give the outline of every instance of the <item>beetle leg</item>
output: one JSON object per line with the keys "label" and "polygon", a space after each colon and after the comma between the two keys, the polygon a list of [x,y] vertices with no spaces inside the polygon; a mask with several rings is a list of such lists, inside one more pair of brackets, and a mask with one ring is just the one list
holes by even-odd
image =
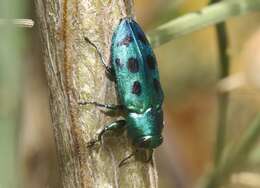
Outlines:
{"label": "beetle leg", "polygon": [[77,103],[80,105],[89,105],[87,104],[94,105],[100,107],[105,108],[109,110],[116,111],[120,111],[124,110],[124,106],[123,105],[109,104],[102,104],[97,102],[91,101],[81,101]]}
{"label": "beetle leg", "polygon": [[148,162],[152,161],[153,157],[153,149],[150,149],[149,151],[149,155],[148,159],[143,162],[150,163]]}
{"label": "beetle leg", "polygon": [[130,154],[130,155],[126,157],[119,163],[119,167],[121,167],[126,164],[126,160],[127,161],[131,158],[135,156],[136,152],[136,151]]}
{"label": "beetle leg", "polygon": [[[126,160],[127,161],[133,157],[135,156],[135,154],[139,151],[137,150],[135,151],[128,156],[123,159],[119,164],[119,167],[121,167],[126,164]],[[142,162],[148,163],[152,161],[153,157],[153,149],[150,149],[149,152],[149,156],[147,160],[146,160]]]}
{"label": "beetle leg", "polygon": [[91,41],[90,40],[89,38],[85,37],[84,36],[85,41],[95,48],[98,54],[102,64],[105,68],[106,70],[106,72],[112,80],[115,80],[115,77],[113,69],[111,66],[106,65],[103,57],[100,51],[96,45]]}
{"label": "beetle leg", "polygon": [[124,120],[120,120],[113,122],[110,124],[106,125],[98,135],[98,138],[89,142],[87,147],[91,147],[97,143],[97,142],[101,142],[103,135],[109,131],[119,131],[126,127],[126,121]]}

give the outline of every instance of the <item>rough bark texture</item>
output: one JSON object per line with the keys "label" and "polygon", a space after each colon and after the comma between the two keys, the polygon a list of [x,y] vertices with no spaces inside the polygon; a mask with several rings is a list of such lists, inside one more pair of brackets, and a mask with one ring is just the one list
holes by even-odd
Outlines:
{"label": "rough bark texture", "polygon": [[110,117],[94,106],[88,106],[82,107],[77,104],[78,100],[95,101],[102,103],[116,103],[116,97],[114,85],[111,81],[106,78],[104,68],[99,61],[96,51],[88,44],[83,40],[86,35],[91,41],[95,43],[104,55],[106,62],[109,62],[109,49],[112,32],[120,19],[131,12],[131,2],[120,0],[35,0],[36,7],[43,44],[44,58],[47,76],[50,92],[50,105],[54,131],[59,161],[60,173],[63,187],[95,187],[99,188],[112,187],[138,187],[143,188],[147,187],[152,188],[157,187],[157,173],[154,165],[144,163],[134,159],[121,168],[118,167],[119,162],[127,155],[131,153],[133,149],[125,135],[119,136],[105,136],[103,145],[99,145],[93,149],[88,149],[87,144],[90,140],[96,137],[97,130],[101,128],[107,123],[118,117]]}

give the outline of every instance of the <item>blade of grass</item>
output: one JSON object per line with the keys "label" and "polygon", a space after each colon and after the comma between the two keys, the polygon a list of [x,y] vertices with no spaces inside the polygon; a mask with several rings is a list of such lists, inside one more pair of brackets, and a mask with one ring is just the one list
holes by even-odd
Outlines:
{"label": "blade of grass", "polygon": [[3,26],[9,24],[14,25],[18,27],[25,27],[30,28],[34,26],[34,21],[30,19],[1,19],[0,17],[0,26]]}
{"label": "blade of grass", "polygon": [[247,129],[239,141],[239,143],[234,143],[230,144],[227,148],[227,153],[226,151],[225,157],[221,158],[221,159],[218,166],[213,169],[212,173],[208,176],[206,176],[198,187],[201,188],[215,188],[219,187],[229,179],[231,174],[235,171],[237,167],[244,165],[250,154],[256,145],[259,138],[260,132],[260,114],[259,112],[256,116],[255,120],[253,122]]}
{"label": "blade of grass", "polygon": [[178,18],[172,20],[164,24],[149,32],[148,33],[148,37],[153,47],[157,47],[161,45],[179,37],[193,32],[198,30],[224,21],[231,17],[236,16],[242,15],[249,12],[254,11],[260,10],[260,0],[227,0],[205,7],[199,11],[187,14]]}
{"label": "blade of grass", "polygon": [[[215,166],[217,166],[222,155],[224,146],[225,146],[226,134],[227,119],[228,109],[228,102],[229,94],[226,92],[223,93],[219,92],[218,95],[218,111],[217,128],[216,141],[214,158],[214,162]],[[219,55],[219,80],[221,80],[228,76],[229,72],[230,62],[229,56],[227,52],[228,45],[228,41],[227,28],[225,22],[221,23],[220,23],[215,26],[217,38]],[[221,2],[221,0],[211,0],[209,4],[212,4]]]}

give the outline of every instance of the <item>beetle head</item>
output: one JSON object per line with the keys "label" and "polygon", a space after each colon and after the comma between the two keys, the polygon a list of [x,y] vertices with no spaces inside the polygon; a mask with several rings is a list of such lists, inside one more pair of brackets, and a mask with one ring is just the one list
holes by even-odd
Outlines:
{"label": "beetle head", "polygon": [[152,149],[157,147],[161,144],[163,140],[161,134],[163,126],[163,113],[161,109],[152,108],[148,108],[144,113],[130,113],[127,118],[128,129],[128,133],[129,137],[133,140],[133,144],[138,148],[148,149]]}

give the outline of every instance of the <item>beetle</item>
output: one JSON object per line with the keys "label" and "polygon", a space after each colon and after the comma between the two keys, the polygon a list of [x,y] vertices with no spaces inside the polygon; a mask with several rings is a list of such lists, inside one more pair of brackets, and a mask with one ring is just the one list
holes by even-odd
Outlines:
{"label": "beetle", "polygon": [[[108,74],[115,82],[117,92],[119,97],[120,105],[106,105],[95,102],[80,102],[81,105],[92,104],[112,110],[123,110],[125,113],[124,119],[118,120],[104,127],[98,136],[98,139],[90,141],[90,146],[101,140],[102,136],[108,131],[113,130],[117,130],[125,127],[127,131],[128,136],[132,141],[133,145],[138,149],[143,149],[151,151],[151,155],[149,161],[152,157],[152,151],[163,142],[162,131],[164,125],[163,118],[163,112],[162,107],[164,95],[160,82],[157,62],[153,51],[143,31],[136,21],[131,17],[126,17],[121,19],[113,34],[111,44],[110,64],[106,65],[102,57],[102,55],[94,43],[93,43],[87,38],[84,39],[94,47],[95,47]],[[120,163],[121,165],[135,154],[131,154]]]}

